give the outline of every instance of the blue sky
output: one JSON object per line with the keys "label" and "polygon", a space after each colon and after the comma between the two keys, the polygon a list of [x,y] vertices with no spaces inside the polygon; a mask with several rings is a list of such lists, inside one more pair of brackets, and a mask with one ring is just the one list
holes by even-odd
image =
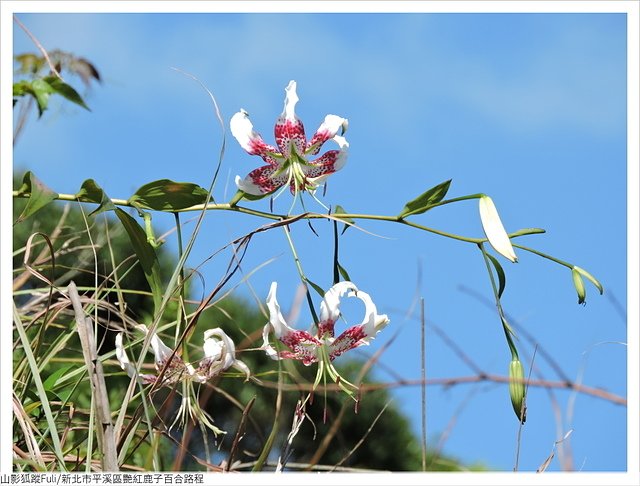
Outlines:
{"label": "blue sky", "polygon": [[[296,110],[310,135],[328,112],[349,118],[350,162],[329,180],[323,202],[356,213],[397,214],[406,202],[436,184],[453,178],[449,197],[483,192],[493,197],[508,231],[529,227],[543,227],[548,233],[522,238],[521,243],[586,268],[604,283],[604,297],[587,283],[587,306],[578,306],[569,270],[520,250],[518,265],[501,260],[508,276],[503,306],[514,322],[525,327],[572,378],[626,397],[627,324],[614,302],[626,310],[627,275],[626,18],[623,14],[24,14],[19,17],[47,49],[65,49],[92,60],[105,80],[85,95],[92,113],[62,104],[37,121],[32,119],[14,151],[14,170],[31,169],[48,185],[60,193],[75,193],[84,179],[93,178],[113,197],[127,197],[142,184],[162,177],[208,185],[221,147],[221,134],[207,96],[197,84],[169,68],[178,67],[197,76],[216,96],[226,123],[240,107],[250,112],[255,128],[271,143],[274,119],[281,113],[285,86],[295,78],[301,100]],[[506,375],[510,358],[496,312],[463,289],[471,289],[490,300],[492,291],[477,247],[387,223],[361,222],[363,228],[384,238],[350,229],[341,240],[341,261],[355,281],[393,321],[364,352],[371,354],[398,332],[396,339],[382,357],[383,366],[408,379],[420,378],[419,322],[407,314],[417,294],[425,299],[428,322],[436,324],[487,373]],[[520,469],[535,470],[550,453],[554,442],[570,429],[574,468],[589,471],[627,470],[627,409],[592,397],[554,391],[565,421],[558,425],[546,390],[530,389],[528,420],[523,430]],[[517,428],[505,385],[480,384],[428,388],[428,431],[432,446],[448,430],[444,451],[466,462],[482,462],[495,469],[512,469]],[[247,269],[275,259],[251,277],[252,288],[264,300],[271,281],[279,281],[278,298],[285,311],[292,303],[299,280],[282,231],[260,235],[249,250]],[[293,228],[292,234],[308,277],[325,288],[331,284],[332,232],[329,224],[316,223],[317,237],[302,223]],[[263,223],[249,216],[209,213],[188,265],[196,266],[230,240]],[[482,235],[476,200],[435,209],[412,220],[434,228],[475,237]],[[474,375],[432,330],[427,334],[427,377],[434,378]],[[215,197],[224,202],[235,190],[232,179],[258,166],[260,159],[245,154],[228,132],[226,152]],[[420,388],[408,387],[395,390],[397,401],[419,430]],[[227,261],[216,257],[202,267],[206,289],[211,291]],[[14,31],[14,52],[35,51],[30,40],[19,28]],[[544,379],[559,380],[539,354],[535,361]],[[530,365],[531,347],[523,338],[519,344],[526,368]],[[172,217],[155,216],[159,233],[171,227]],[[275,203],[275,211],[286,212],[291,201],[285,193]],[[381,366],[376,375],[380,380],[395,380]],[[304,310],[297,326],[305,328],[311,319]],[[246,205],[268,211],[267,199]],[[308,198],[308,209],[322,212],[322,207]],[[236,293],[250,298],[249,288],[241,286]],[[348,306],[354,322],[360,308]]]}

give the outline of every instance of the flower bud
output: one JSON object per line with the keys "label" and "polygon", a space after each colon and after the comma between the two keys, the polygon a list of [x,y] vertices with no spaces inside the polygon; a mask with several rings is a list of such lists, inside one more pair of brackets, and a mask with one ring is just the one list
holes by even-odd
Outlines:
{"label": "flower bud", "polygon": [[578,304],[586,304],[586,291],[582,277],[580,272],[574,267],[572,270],[572,274],[574,286],[578,295]]}
{"label": "flower bud", "polygon": [[515,358],[510,362],[509,373],[510,382],[509,383],[509,392],[513,408],[519,420],[523,423],[526,421],[525,391],[524,374],[523,366],[519,359]]}
{"label": "flower bud", "polygon": [[512,262],[517,262],[517,258],[508,235],[502,223],[494,203],[489,196],[482,195],[479,200],[479,209],[482,226],[488,241],[497,252]]}

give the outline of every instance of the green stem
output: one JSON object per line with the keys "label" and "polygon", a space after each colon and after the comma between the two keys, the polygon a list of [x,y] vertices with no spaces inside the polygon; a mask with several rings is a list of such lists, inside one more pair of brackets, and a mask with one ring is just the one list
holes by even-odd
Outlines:
{"label": "green stem", "polygon": [[501,304],[498,288],[496,283],[491,264],[483,244],[479,242],[478,246],[482,252],[483,256],[489,276],[496,303],[496,305],[508,345],[512,355],[512,359],[518,359],[518,352],[512,338],[511,331],[508,326]]}
{"label": "green stem", "polygon": [[[468,237],[435,229],[395,216],[349,213],[331,214],[331,218],[346,221],[355,219],[384,221],[398,223],[451,239],[476,244],[486,242],[487,238],[476,238]],[[302,217],[299,215],[290,216],[251,209],[237,205],[235,201],[231,203],[213,203],[196,205],[186,208],[170,211],[176,213],[209,210],[214,211],[219,210],[236,212],[276,221],[290,218],[294,219]],[[481,193],[447,200],[436,204],[437,206],[480,197]],[[78,202],[77,196],[69,194],[58,194],[57,200]],[[326,219],[329,215],[317,213],[309,213],[304,215],[302,219]],[[571,265],[539,252],[525,247],[519,247],[525,250],[533,252],[567,266],[571,267]],[[134,207],[131,203],[122,199],[111,199],[112,203],[119,206]],[[526,234],[533,234],[542,232],[542,230],[533,229],[526,233],[516,232],[510,237],[522,236]],[[12,192],[14,197],[30,197],[30,194],[19,194],[17,190]]]}
{"label": "green stem", "polygon": [[157,248],[161,245],[156,240],[152,225],[152,218],[151,213],[145,211],[141,213],[143,217],[145,225],[145,232],[147,237],[147,241],[153,248]]}
{"label": "green stem", "polygon": [[565,261],[559,259],[534,249],[524,246],[516,244],[511,244],[515,247],[535,254],[571,269],[575,266],[574,265]]}
{"label": "green stem", "polygon": [[307,282],[308,282],[307,278],[304,273],[296,250],[292,239],[290,233],[290,228],[287,226],[283,226],[283,229],[287,238],[299,275],[304,285],[305,283],[306,295],[307,299],[312,316],[316,325],[319,323],[319,319],[315,310]]}

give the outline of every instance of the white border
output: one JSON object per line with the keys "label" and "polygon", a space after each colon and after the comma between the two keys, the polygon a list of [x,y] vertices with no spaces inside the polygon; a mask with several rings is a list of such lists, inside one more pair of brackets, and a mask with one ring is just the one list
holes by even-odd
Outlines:
{"label": "white border", "polygon": [[[509,485],[517,479],[518,484],[573,484],[577,485],[626,484],[640,484],[640,456],[638,444],[639,416],[639,315],[638,298],[640,287],[638,275],[639,261],[639,212],[640,202],[638,189],[640,158],[638,140],[640,132],[639,99],[640,76],[639,67],[640,52],[639,5],[638,1],[495,1],[491,2],[469,1],[293,1],[167,1],[143,2],[9,1],[0,2],[0,86],[2,142],[0,154],[0,240],[0,361],[0,396],[7,399],[0,399],[0,472],[9,473],[12,469],[12,455],[10,435],[12,424],[11,390],[12,378],[12,305],[11,292],[12,278],[11,215],[12,147],[5,141],[10,139],[12,123],[12,110],[9,103],[13,68],[13,13],[80,13],[121,12],[125,13],[158,12],[367,12],[431,12],[435,13],[450,12],[520,12],[549,12],[627,13],[628,22],[627,52],[628,56],[628,141],[627,145],[628,187],[628,296],[628,399],[627,418],[628,446],[627,473],[555,473],[540,475],[525,473],[486,473],[461,476],[455,473],[404,474],[394,472],[392,482],[400,484],[450,484],[467,483]],[[258,481],[262,484],[304,483],[311,484],[325,484],[328,478],[321,474],[306,474],[206,475],[205,484],[244,484]],[[387,474],[339,475],[332,474],[330,481],[338,484],[347,483],[387,484],[391,481]]]}

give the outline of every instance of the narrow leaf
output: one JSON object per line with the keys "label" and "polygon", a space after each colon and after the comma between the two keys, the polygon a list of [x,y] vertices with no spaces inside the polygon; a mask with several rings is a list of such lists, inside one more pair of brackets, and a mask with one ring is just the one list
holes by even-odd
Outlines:
{"label": "narrow leaf", "polygon": [[351,281],[350,277],[346,269],[338,262],[337,264],[338,270],[343,278],[347,281]]}
{"label": "narrow leaf", "polygon": [[129,198],[130,203],[143,208],[168,211],[184,209],[199,204],[203,204],[207,202],[208,198],[208,194],[207,190],[193,183],[177,182],[167,179],[161,179],[144,185],[137,190],[134,195]]}
{"label": "narrow leaf", "polygon": [[58,194],[51,190],[45,185],[30,171],[25,173],[23,179],[23,183],[18,191],[18,195],[31,194],[23,211],[14,224],[16,224],[23,221],[38,211],[57,198]]}
{"label": "narrow leaf", "polygon": [[[350,225],[355,223],[355,221],[351,218],[341,218],[345,223],[344,227],[341,234],[345,234],[343,233],[348,229]],[[338,215],[347,214],[347,213],[342,206],[338,205],[337,205],[334,211],[334,215]]]}
{"label": "narrow leaf", "polygon": [[496,271],[498,278],[499,284],[498,297],[500,298],[505,290],[506,284],[506,276],[504,271],[498,260],[493,256],[486,252],[487,257],[489,258],[493,265]]}
{"label": "narrow leaf", "polygon": [[305,278],[305,280],[319,295],[324,297],[325,291],[318,285],[313,282],[307,278]]}
{"label": "narrow leaf", "polygon": [[407,203],[402,211],[398,216],[401,218],[411,215],[424,213],[442,200],[448,191],[451,181],[451,179],[433,187],[411,201]]}
{"label": "narrow leaf", "polygon": [[115,213],[123,225],[128,235],[134,250],[139,260],[148,282],[152,293],[156,310],[160,307],[163,297],[162,283],[160,277],[159,262],[155,251],[148,241],[145,232],[135,219],[120,208],[115,208]]}
{"label": "narrow leaf", "polygon": [[75,196],[82,202],[90,202],[99,204],[98,208],[91,212],[90,215],[94,215],[103,211],[115,209],[115,206],[100,186],[92,179],[87,179],[82,184],[81,188]]}
{"label": "narrow leaf", "polygon": [[541,228],[524,228],[512,233],[511,232],[509,236],[512,238],[522,236],[534,234],[541,234],[546,233],[546,230],[545,230]]}

